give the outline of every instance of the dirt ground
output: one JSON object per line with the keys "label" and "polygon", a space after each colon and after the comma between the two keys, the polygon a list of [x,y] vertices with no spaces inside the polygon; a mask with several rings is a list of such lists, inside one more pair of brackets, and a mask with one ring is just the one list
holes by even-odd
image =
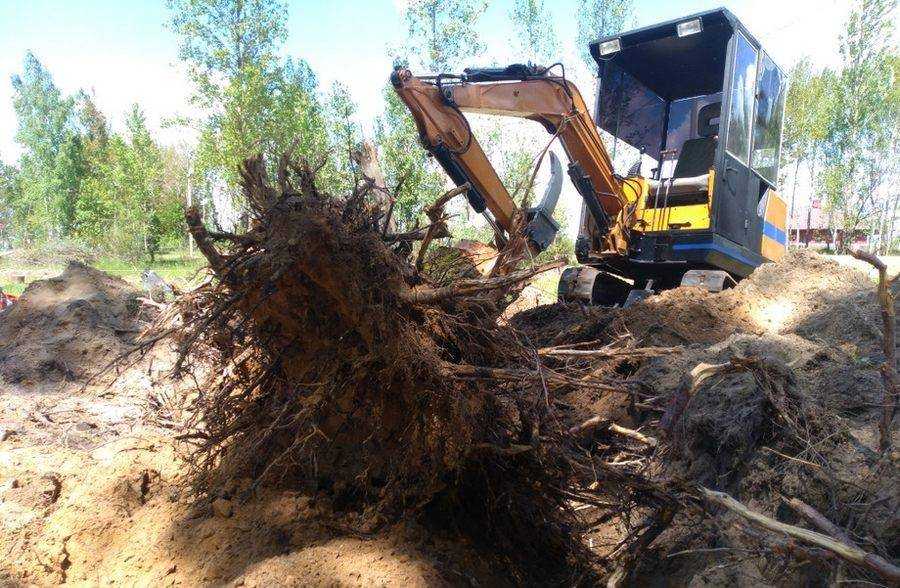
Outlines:
{"label": "dirt ground", "polygon": [[149,322],[155,312],[136,300],[142,294],[125,282],[75,262],[59,277],[32,284],[18,305],[0,317],[4,345],[0,346],[0,553],[0,586],[73,584],[78,585],[129,585],[364,586],[395,585],[426,586],[467,582],[468,573],[490,579],[491,573],[465,545],[442,546],[433,536],[423,540],[422,531],[406,523],[371,536],[347,535],[328,497],[248,488],[249,480],[237,480],[228,494],[200,507],[183,492],[184,463],[180,458],[172,427],[179,416],[171,399],[186,394],[189,382],[175,382],[167,377],[175,356],[172,349],[160,346],[121,374],[90,378],[109,364]]}
{"label": "dirt ground", "polygon": [[[176,434],[182,418],[176,399],[191,392],[188,383],[169,380],[174,351],[159,346],[116,378],[89,379],[126,348],[153,316],[154,310],[136,300],[140,294],[124,282],[74,263],[59,277],[31,285],[18,305],[0,316],[0,586],[44,585],[365,586],[509,585],[473,545],[444,542],[409,522],[368,534],[352,531],[327,494],[266,490],[240,479],[214,500],[199,505],[183,491],[185,468]],[[881,327],[871,281],[862,273],[800,251],[777,265],[766,265],[735,288],[715,295],[691,288],[668,291],[626,310],[553,305],[524,309],[510,319],[537,347],[602,339],[629,333],[643,344],[672,346],[674,351],[636,366],[632,376],[658,395],[674,395],[687,371],[701,362],[715,363],[738,354],[776,357],[797,375],[801,388],[848,423],[853,437],[833,450],[843,465],[839,473],[866,485],[873,480],[868,457],[877,445],[874,416],[881,388],[877,370]],[[744,457],[739,465],[724,462],[723,440],[716,436],[716,407],[687,423],[686,434],[707,435],[675,459],[686,469],[703,468],[750,505],[770,514],[779,494],[810,496],[820,490],[816,475],[802,469],[775,468],[763,450]],[[773,583],[758,570],[728,565],[727,557],[691,556],[690,566],[673,567],[678,558],[646,563],[645,582],[661,585],[763,585]],[[642,425],[614,394],[594,392],[567,399],[576,415],[607,413],[624,425]],[[866,514],[886,521],[879,536],[862,522],[854,527],[858,541],[897,546],[896,496],[886,496],[887,509]],[[704,392],[727,403],[741,401],[741,394],[755,385],[751,376],[736,376]],[[614,523],[607,536],[585,538],[598,553],[607,553],[618,532]]]}

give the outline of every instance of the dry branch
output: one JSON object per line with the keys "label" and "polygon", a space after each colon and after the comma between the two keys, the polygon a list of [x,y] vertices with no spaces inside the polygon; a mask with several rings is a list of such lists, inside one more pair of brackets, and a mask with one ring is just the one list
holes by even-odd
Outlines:
{"label": "dry branch", "polygon": [[621,426],[607,418],[598,415],[568,429],[568,434],[575,437],[583,436],[587,433],[591,433],[601,431],[608,431],[634,440],[651,447],[656,447],[659,441],[653,437],[644,435],[638,431]]}
{"label": "dry branch", "polygon": [[363,189],[368,189],[382,210],[386,211],[383,229],[385,233],[395,231],[396,227],[392,217],[392,211],[395,203],[395,199],[387,188],[383,173],[379,164],[376,147],[369,141],[365,141],[350,151],[350,157],[357,164],[366,184]]}
{"label": "dry branch", "polygon": [[673,348],[669,347],[632,347],[616,348],[608,346],[600,349],[576,349],[555,347],[549,348],[543,348],[539,350],[539,354],[543,356],[572,357],[580,358],[599,359],[618,358],[623,357],[637,359],[661,355],[672,352]]}
{"label": "dry branch", "polygon": [[896,319],[894,307],[894,298],[891,292],[886,264],[873,254],[862,250],[853,250],[849,251],[853,257],[871,264],[878,271],[879,277],[877,292],[883,323],[883,348],[885,359],[881,372],[884,388],[884,393],[882,419],[879,426],[880,436],[880,450],[885,453],[891,446],[891,431],[900,383],[898,378],[895,354],[896,347],[895,336],[895,329]]}
{"label": "dry branch", "polygon": [[653,437],[645,435],[635,430],[626,428],[613,423],[609,427],[610,431],[637,441],[648,446],[653,447],[658,446],[658,440]]}
{"label": "dry branch", "polygon": [[[700,491],[707,501],[723,507],[749,521],[768,530],[784,534],[799,540],[831,552],[851,563],[865,567],[877,573],[893,585],[900,583],[900,568],[877,555],[865,551],[853,544],[849,544],[824,534],[781,522],[751,510],[743,504],[727,494],[701,487]],[[833,523],[828,522],[827,526],[834,527]],[[817,514],[819,519],[825,519]]]}
{"label": "dry branch", "polygon": [[191,207],[185,213],[186,222],[191,233],[201,252],[207,260],[213,270],[220,270],[225,264],[221,255],[212,243],[212,239],[203,223],[199,209],[195,207]]}
{"label": "dry branch", "polygon": [[784,502],[809,522],[817,527],[823,532],[852,547],[859,548],[842,529],[827,519],[812,507],[801,500],[797,498],[785,498]]}
{"label": "dry branch", "polygon": [[426,216],[430,219],[431,223],[426,231],[421,243],[415,264],[416,270],[421,270],[423,261],[429,245],[438,232],[442,233],[447,233],[446,219],[444,215],[444,207],[451,199],[470,190],[470,184],[467,182],[459,186],[448,191],[441,196],[425,210]]}

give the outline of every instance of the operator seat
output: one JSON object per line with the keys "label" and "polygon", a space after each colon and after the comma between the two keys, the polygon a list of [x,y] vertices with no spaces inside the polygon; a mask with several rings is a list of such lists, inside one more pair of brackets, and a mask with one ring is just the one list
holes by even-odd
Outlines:
{"label": "operator seat", "polygon": [[650,180],[647,207],[658,207],[704,203],[708,201],[708,189],[709,173],[714,163],[718,140],[718,119],[713,125],[712,121],[720,116],[721,102],[707,104],[698,114],[699,137],[687,140],[683,143],[672,177],[664,180]]}
{"label": "operator seat", "polygon": [[713,166],[717,144],[717,137],[702,137],[685,141],[683,145],[671,179],[649,180],[648,206],[653,207],[655,202],[658,207],[701,203],[707,201],[709,171]]}

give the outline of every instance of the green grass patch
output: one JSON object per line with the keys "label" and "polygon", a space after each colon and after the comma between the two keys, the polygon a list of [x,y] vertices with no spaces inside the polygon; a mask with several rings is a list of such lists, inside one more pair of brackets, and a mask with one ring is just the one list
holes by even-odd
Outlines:
{"label": "green grass patch", "polygon": [[[141,282],[140,275],[145,270],[152,270],[168,282],[182,289],[190,287],[198,281],[198,270],[205,265],[205,260],[197,253],[190,258],[185,251],[172,251],[158,256],[152,264],[149,260],[136,262],[112,257],[101,258],[90,265],[107,273],[121,278],[140,287]],[[16,262],[16,260],[0,259],[0,286],[5,292],[15,295],[20,295],[30,282],[59,275],[64,269],[65,264],[53,263],[41,264]]]}

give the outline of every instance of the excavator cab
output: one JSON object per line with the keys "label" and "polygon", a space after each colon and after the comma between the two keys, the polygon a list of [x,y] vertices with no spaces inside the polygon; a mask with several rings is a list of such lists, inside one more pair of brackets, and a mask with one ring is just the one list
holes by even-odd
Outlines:
{"label": "excavator cab", "polygon": [[[667,288],[685,282],[721,285],[748,275],[760,263],[781,258],[786,248],[786,206],[776,192],[786,86],[784,74],[757,41],[728,10],[718,9],[600,39],[589,46],[598,67],[599,89],[594,108],[595,123],[610,136],[606,142],[618,171],[622,161],[634,163],[628,173],[622,173],[623,186],[633,203],[628,255],[605,255],[593,216],[583,207],[576,251],[580,262],[596,271],[572,270],[560,286],[561,295],[576,293],[575,274],[580,274],[582,298],[617,299],[626,289]],[[615,278],[626,278],[627,287]]]}

